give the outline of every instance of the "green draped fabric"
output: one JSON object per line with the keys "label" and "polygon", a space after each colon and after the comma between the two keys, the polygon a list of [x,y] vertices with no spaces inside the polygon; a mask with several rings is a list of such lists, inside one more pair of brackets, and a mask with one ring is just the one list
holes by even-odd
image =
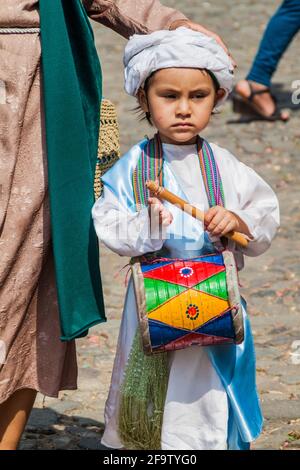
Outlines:
{"label": "green draped fabric", "polygon": [[52,234],[61,325],[61,339],[65,341],[86,335],[89,327],[106,320],[105,315],[100,273],[98,243],[91,217],[91,209],[94,201],[93,186],[94,171],[96,163],[99,128],[99,115],[102,92],[102,81],[100,65],[94,43],[93,33],[86,14],[80,0],[39,0],[40,9],[43,85],[47,154]]}

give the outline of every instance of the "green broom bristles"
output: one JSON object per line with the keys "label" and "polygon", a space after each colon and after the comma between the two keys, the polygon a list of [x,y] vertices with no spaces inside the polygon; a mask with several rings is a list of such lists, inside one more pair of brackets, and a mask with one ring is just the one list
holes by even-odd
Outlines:
{"label": "green broom bristles", "polygon": [[165,399],[167,390],[169,369],[167,353],[162,353],[150,356],[145,355],[142,348],[140,333],[139,328],[134,339],[126,369],[123,383],[121,387],[119,417],[119,431],[120,437],[125,447],[129,449],[157,450],[161,448],[161,431]]}

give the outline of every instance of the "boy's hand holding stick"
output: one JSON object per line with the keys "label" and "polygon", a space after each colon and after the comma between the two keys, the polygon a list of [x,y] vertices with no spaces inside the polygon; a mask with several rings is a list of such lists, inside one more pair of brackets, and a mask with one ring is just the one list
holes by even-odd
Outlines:
{"label": "boy's hand holding stick", "polygon": [[[163,187],[159,186],[158,182],[152,181],[151,180],[146,182],[147,187],[154,195],[154,196],[167,201],[173,204],[178,206],[185,212],[189,214],[193,217],[202,221],[205,222],[205,213],[198,208],[190,204],[186,201],[180,198],[174,194]],[[235,231],[231,231],[223,235],[229,238],[238,244],[243,247],[247,247],[249,241],[240,233]]]}

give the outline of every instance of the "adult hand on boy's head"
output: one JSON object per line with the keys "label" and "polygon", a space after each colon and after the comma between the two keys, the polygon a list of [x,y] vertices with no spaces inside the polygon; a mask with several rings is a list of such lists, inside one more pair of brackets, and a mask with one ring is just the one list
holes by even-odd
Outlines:
{"label": "adult hand on boy's head", "polygon": [[195,31],[198,31],[208,36],[213,37],[222,48],[223,48],[230,58],[234,67],[235,67],[236,69],[237,65],[228,48],[220,37],[215,33],[207,29],[201,25],[197,23],[193,22],[188,19],[181,19],[173,21],[169,27],[169,30],[173,30],[178,28],[182,26],[189,28]]}

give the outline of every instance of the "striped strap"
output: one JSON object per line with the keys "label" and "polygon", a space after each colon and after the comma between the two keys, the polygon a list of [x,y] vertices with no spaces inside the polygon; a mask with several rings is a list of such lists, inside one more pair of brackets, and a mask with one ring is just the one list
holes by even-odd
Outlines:
{"label": "striped strap", "polygon": [[148,197],[150,197],[150,192],[146,187],[145,182],[148,180],[152,180],[159,179],[159,184],[163,186],[163,172],[161,171],[163,162],[162,153],[162,144],[158,134],[155,134],[154,138],[149,140],[143,150],[133,174],[132,180],[134,197],[137,210],[139,210],[144,206],[148,206]]}
{"label": "striped strap", "polygon": [[197,147],[201,171],[208,199],[209,205],[211,207],[218,205],[225,207],[225,200],[222,182],[221,178],[215,158],[211,147],[207,141],[198,137],[197,142]]}
{"label": "striped strap", "polygon": [[[162,170],[163,160],[163,155],[162,144],[159,135],[155,134],[154,138],[149,140],[143,150],[133,174],[132,181],[134,197],[137,210],[148,205],[147,202],[150,192],[146,187],[145,181],[159,179],[159,184],[163,187],[163,174]],[[225,206],[225,201],[223,187],[219,171],[212,149],[207,141],[198,137],[197,140],[197,149],[202,177],[203,179],[210,208],[216,205]]]}

